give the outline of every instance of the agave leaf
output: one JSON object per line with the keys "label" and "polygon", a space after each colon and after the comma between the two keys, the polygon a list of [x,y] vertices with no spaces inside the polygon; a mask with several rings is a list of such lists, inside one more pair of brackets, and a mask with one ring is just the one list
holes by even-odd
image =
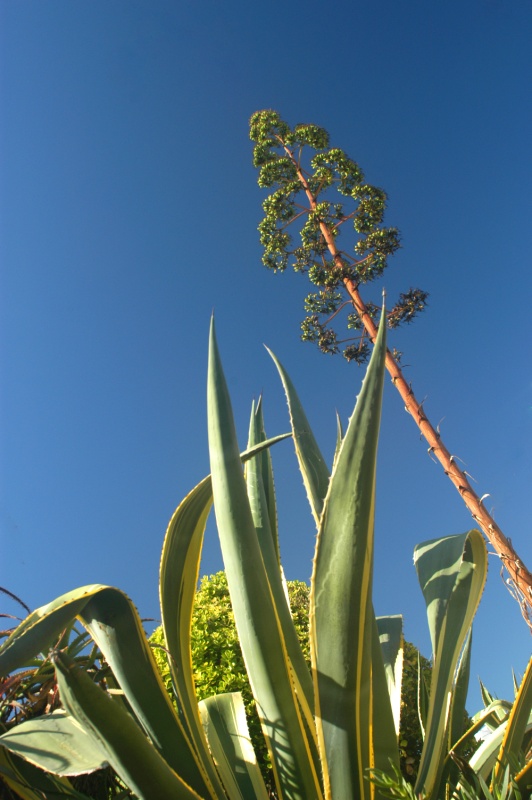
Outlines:
{"label": "agave leaf", "polygon": [[[278,563],[281,564],[278,531],[277,511],[272,462],[270,450],[266,449],[252,459],[246,468],[246,476],[249,469],[256,471],[260,478],[264,492],[265,512]],[[253,405],[250,424],[248,443],[248,449],[266,440],[263,411],[262,397],[259,397],[257,404]]]}
{"label": "agave leaf", "polygon": [[281,378],[287,399],[294,440],[295,449],[312,513],[318,526],[328,487],[330,474],[325,461],[318,446],[307,418],[292,382],[286,371],[274,354],[266,347],[273,360]]}
{"label": "agave leaf", "polygon": [[425,737],[427,719],[429,702],[429,691],[426,679],[422,669],[420,653],[418,652],[418,677],[417,694],[418,716],[423,739],[424,741]]}
{"label": "agave leaf", "polygon": [[[311,587],[310,610],[310,640],[314,676],[317,725],[322,762],[329,767],[324,776],[326,797],[363,799],[372,796],[372,788],[367,779],[367,770],[375,767],[372,750],[374,726],[372,692],[372,656],[379,661],[384,676],[380,649],[374,647],[375,623],[372,602],[373,536],[376,461],[386,349],[385,340],[385,325],[381,323],[372,357],[331,478],[321,517]],[[389,741],[395,734],[390,706],[388,718],[382,723],[391,725],[391,735],[383,735],[383,741]],[[397,742],[389,756],[393,761],[397,758]],[[383,693],[389,702],[387,689]]]}
{"label": "agave leaf", "polygon": [[[80,654],[90,644],[91,640],[89,633],[84,629],[80,631],[76,627],[75,623],[72,623],[64,632],[57,644],[55,649],[66,649],[70,657],[74,658]],[[94,661],[97,657],[97,650],[92,655]],[[87,661],[84,662],[88,665]]]}
{"label": "agave leaf", "polygon": [[177,715],[162,681],[136,609],[128,597],[117,589],[109,588],[93,596],[78,616],[89,631],[102,652],[135,715],[153,743],[173,770],[202,797],[213,793],[212,785],[198,756]]}
{"label": "agave leaf", "polygon": [[[447,739],[446,751],[456,750],[456,743],[463,739],[466,717],[466,704],[469,682],[471,654],[472,631],[470,628],[459,661],[454,691],[452,692]],[[444,782],[450,782],[454,787],[459,781],[459,770],[447,754],[444,764],[440,781],[440,792],[444,792]]]}
{"label": "agave leaf", "polygon": [[[293,621],[281,570],[278,551],[275,546],[275,540],[270,527],[270,516],[263,476],[262,454],[249,460],[246,464],[245,476],[248,497],[260,548],[272,594],[277,611],[288,656],[294,675],[298,697],[308,724],[313,726],[314,703],[312,679],[304,657]],[[248,447],[258,444],[264,435],[264,427],[261,406],[252,410]]]}
{"label": "agave leaf", "polygon": [[[192,615],[205,528],[212,503],[212,484],[210,474],[200,482],[183,500],[174,513],[168,526],[163,546],[160,569],[160,596],[162,619],[165,640],[169,655],[168,661],[183,723],[194,745],[196,752],[215,789],[220,792],[220,781],[213,768],[198,710],[192,668],[190,635]],[[287,438],[290,434],[284,434],[259,443],[240,455],[244,463],[274,444]]]}
{"label": "agave leaf", "polygon": [[176,510],[170,521],[164,541],[161,559],[159,588],[163,630],[169,656],[168,661],[182,721],[214,792],[220,794],[221,784],[208,750],[199,716],[192,671],[190,636],[193,603],[198,578],[199,566],[205,528],[212,503],[212,487],[209,475],[188,494]]}
{"label": "agave leaf", "polygon": [[479,682],[482,700],[485,707],[489,706],[496,698],[490,693],[480,678],[479,677]]}
{"label": "agave leaf", "polygon": [[399,614],[394,616],[376,617],[379,638],[384,664],[386,678],[393,716],[394,724],[397,737],[399,736],[399,732],[401,705],[401,695],[403,660],[403,645],[402,618]]}
{"label": "agave leaf", "polygon": [[208,383],[208,418],[209,446],[215,513],[234,616],[246,667],[267,743],[271,753],[275,776],[281,797],[305,800],[322,797],[317,770],[312,758],[299,707],[281,626],[258,542],[239,456],[235,429],[229,396],[214,334],[214,323],[211,324]]}
{"label": "agave leaf", "polygon": [[86,586],[64,594],[52,602],[40,608],[29,614],[0,646],[0,674],[7,675],[15,669],[32,664],[38,666],[39,662],[34,660],[36,653],[47,653],[51,647],[55,644],[65,629],[70,627],[74,619],[87,602],[88,597],[104,588],[98,584]]}
{"label": "agave leaf", "polygon": [[199,702],[200,713],[214,761],[220,773],[224,785],[231,800],[268,800],[268,795],[255,755],[249,735],[244,704],[240,692],[216,695]]}
{"label": "agave leaf", "polygon": [[5,674],[24,665],[27,659],[37,652],[46,652],[61,633],[77,617],[85,626],[104,655],[138,720],[173,769],[201,795],[209,796],[208,784],[203,770],[177,716],[163,684],[145,636],[139,616],[131,601],[120,590],[99,585],[91,585],[68,593],[32,613],[11,635],[0,649],[0,673]]}
{"label": "agave leaf", "polygon": [[513,668],[512,669],[512,680],[514,692],[514,699],[517,694],[519,689],[519,682],[517,677]]}
{"label": "agave leaf", "polygon": [[523,797],[526,797],[525,791],[530,791],[530,787],[532,784],[532,759],[530,759],[526,765],[516,774],[514,775],[514,779],[521,792]]}
{"label": "agave leaf", "polygon": [[[272,461],[272,456],[269,448],[263,451],[261,456],[262,462],[262,467],[261,471],[266,500],[269,516],[271,533],[279,563],[281,562],[279,541],[277,509]],[[261,399],[259,404],[261,428],[260,431],[260,441],[266,441],[266,435],[264,425]]]}
{"label": "agave leaf", "polygon": [[[453,750],[448,754],[452,757],[453,753],[459,753],[461,748],[473,738],[483,728],[492,732],[498,728],[501,723],[500,714],[501,704],[506,701],[495,700],[489,707],[474,715],[472,724],[453,745]],[[509,707],[505,717],[507,718],[510,710]]]}
{"label": "agave leaf", "polygon": [[[472,769],[469,762],[465,759],[458,756],[452,751],[450,754],[460,773],[461,779],[453,795],[453,800],[455,797],[461,800],[495,800],[491,794],[487,785],[481,774]],[[502,798],[497,799],[502,800]]]}
{"label": "agave leaf", "polygon": [[[500,784],[500,797],[505,799],[509,796],[507,794],[510,781],[510,766],[511,765],[507,764],[503,771],[501,769],[502,775],[502,780]],[[489,791],[493,791],[493,786],[491,786]]]}
{"label": "agave leaf", "polygon": [[[496,764],[506,731],[507,722],[505,721],[483,739],[480,745],[470,759],[470,764],[472,769],[486,780],[488,780],[492,771]],[[532,733],[532,712],[528,719],[525,729],[525,733]]]}
{"label": "agave leaf", "polygon": [[335,451],[333,462],[333,469],[334,469],[341,446],[344,434],[342,422],[339,414],[336,411],[337,435]]}
{"label": "agave leaf", "polygon": [[466,703],[469,683],[471,656],[472,630],[470,629],[468,633],[464,647],[460,656],[454,690],[452,694],[450,720],[448,740],[448,749],[452,748],[457,741],[461,738],[464,733],[466,710]]}
{"label": "agave leaf", "polygon": [[[370,749],[371,769],[390,774],[390,769],[399,768],[398,739],[398,732],[399,716],[395,721],[393,705],[400,701],[402,669],[396,677],[399,683],[394,682],[394,687],[390,687],[391,665],[387,658],[393,658],[393,651],[396,645],[386,640],[390,631],[379,630],[378,622],[373,615],[373,644],[371,658],[371,738]],[[398,661],[402,662],[402,650],[395,657],[395,669],[399,666]],[[379,797],[379,793],[375,791],[373,796]],[[392,632],[397,635],[397,628]]]}
{"label": "agave leaf", "polygon": [[485,708],[473,715],[472,719],[475,722],[480,719],[485,719],[485,725],[493,731],[499,724],[507,719],[512,709],[512,703],[496,698]]}
{"label": "agave leaf", "polygon": [[32,764],[10,752],[4,747],[0,747],[0,790],[3,782],[22,800],[43,800],[43,798],[70,798],[70,800],[91,800],[88,796],[75,790],[67,779],[48,774]]}
{"label": "agave leaf", "polygon": [[450,712],[450,697],[454,688],[458,661],[467,636],[483,590],[487,572],[487,552],[482,535],[479,531],[473,530],[465,534],[426,542],[415,548],[414,561],[425,600],[434,657],[425,739],[415,790],[418,794],[423,791],[430,797],[439,781],[445,760]]}
{"label": "agave leaf", "polygon": [[521,683],[508,720],[504,736],[498,756],[496,766],[493,774],[491,790],[493,791],[500,786],[501,781],[502,769],[506,764],[518,763],[523,756],[522,745],[524,735],[531,716],[532,706],[532,657],[529,662]]}
{"label": "agave leaf", "polygon": [[[270,507],[267,500],[265,487],[262,474],[263,466],[262,453],[246,462],[245,475],[248,497],[257,535],[263,555],[273,552],[276,571],[280,570],[280,557],[278,539],[274,534],[271,526]],[[252,406],[248,438],[248,449],[262,441],[264,428],[263,424],[262,405],[260,400],[256,407],[254,401]],[[274,516],[276,516],[274,504]]]}
{"label": "agave leaf", "polygon": [[108,765],[103,751],[87,734],[76,721],[61,709],[50,714],[40,716],[15,726],[0,737],[0,743],[11,752],[16,754],[38,767],[59,776],[74,776],[95,771]]}
{"label": "agave leaf", "polygon": [[150,800],[155,797],[159,800],[195,800],[209,796],[197,794],[175,773],[142,731],[131,715],[107,693],[94,683],[82,669],[76,668],[76,664],[59,651],[54,657],[59,690],[64,707],[83,727],[86,732],[104,753],[107,761],[131,790],[142,800]]}

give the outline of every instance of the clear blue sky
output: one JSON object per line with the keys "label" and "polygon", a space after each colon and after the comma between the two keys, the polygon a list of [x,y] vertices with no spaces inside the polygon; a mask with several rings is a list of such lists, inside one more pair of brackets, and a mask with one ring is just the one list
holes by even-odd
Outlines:
{"label": "clear blue sky", "polygon": [[[375,1],[285,2],[122,0],[13,0],[1,5],[1,430],[0,583],[34,608],[77,586],[97,581],[119,586],[133,598],[144,617],[158,617],[157,580],[160,550],[167,521],[180,499],[208,470],[205,397],[208,322],[213,307],[243,447],[251,399],[263,390],[268,433],[287,431],[287,414],[279,381],[262,344],[267,342],[290,372],[328,459],[333,455],[336,407],[346,420],[359,389],[362,371],[298,341],[306,281],[298,275],[274,276],[262,267],[257,231],[264,194],[257,186],[246,125],[255,109],[276,108],[290,123],[313,122],[329,129],[331,140],[361,164],[369,181],[386,189],[390,198],[387,222],[401,229],[403,245],[384,279],[390,297],[415,285],[431,292],[427,313],[390,342],[404,351],[408,377],[453,452],[461,457],[526,564],[532,566],[532,452],[530,186],[532,6],[528,0]],[[411,559],[416,542],[469,529],[473,523],[388,383],[379,456],[375,606],[378,613],[404,613],[406,637],[430,654],[424,608]],[[511,668],[523,673],[532,641],[499,575],[499,561],[491,555],[489,581],[475,627],[473,670],[498,695],[511,696]],[[315,533],[289,441],[275,450],[283,561],[288,578],[309,579]],[[212,525],[207,536],[203,574],[222,568]],[[6,599],[5,611],[18,613]]]}

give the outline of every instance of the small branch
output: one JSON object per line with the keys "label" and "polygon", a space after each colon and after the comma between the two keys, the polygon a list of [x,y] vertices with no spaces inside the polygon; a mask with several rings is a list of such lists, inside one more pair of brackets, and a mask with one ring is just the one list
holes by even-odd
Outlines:
{"label": "small branch", "polygon": [[5,588],[0,586],[0,592],[8,596],[16,602],[30,614],[31,613],[31,609],[16,595]]}
{"label": "small branch", "polygon": [[352,212],[352,213],[341,218],[334,226],[334,228],[338,228],[347,221],[353,218],[354,217],[356,212]]}
{"label": "small branch", "polygon": [[309,213],[309,209],[301,206],[298,206],[303,209],[297,214],[295,215],[282,226],[278,229],[279,231],[283,231],[287,229],[288,227],[300,217],[304,215]]}
{"label": "small branch", "polygon": [[[330,323],[344,307],[348,305],[352,305],[352,301],[351,300],[347,300],[342,303],[341,304],[338,308],[324,323],[325,326],[329,325]],[[346,340],[341,340],[344,341],[348,341]]]}

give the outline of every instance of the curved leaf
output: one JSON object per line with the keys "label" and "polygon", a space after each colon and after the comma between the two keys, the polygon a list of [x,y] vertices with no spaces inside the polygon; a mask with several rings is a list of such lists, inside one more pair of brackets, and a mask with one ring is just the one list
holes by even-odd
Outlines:
{"label": "curved leaf", "polygon": [[[376,631],[372,600],[373,538],[376,460],[384,376],[386,325],[381,323],[371,361],[338,455],[321,516],[311,588],[310,637],[316,696],[316,716],[321,755],[326,771],[324,778],[326,795],[335,798],[369,798],[373,790],[367,779],[367,770],[375,767],[373,748],[374,727],[372,689],[372,659],[380,660],[380,672],[386,688],[382,658],[379,646],[375,645]],[[382,721],[382,742],[389,742],[396,738],[388,693],[385,688],[382,702],[388,705],[388,713]],[[398,759],[396,746],[388,754],[393,762]]]}
{"label": "curved leaf", "polygon": [[337,434],[336,442],[335,451],[333,459],[333,469],[335,467],[338,455],[340,451],[342,442],[344,435],[343,427],[341,419],[337,410],[336,412]]}
{"label": "curved leaf", "polygon": [[57,641],[65,629],[70,626],[80,610],[85,606],[90,596],[107,587],[97,584],[85,586],[62,595],[57,599],[34,611],[24,619],[3,643],[0,647],[0,674],[7,675],[15,669],[31,664],[37,653],[42,653],[46,654]]}
{"label": "curved leaf", "polygon": [[[472,632],[470,628],[463,648],[460,657],[456,673],[456,678],[454,688],[451,694],[449,720],[445,748],[446,755],[441,775],[439,791],[445,793],[445,784],[451,784],[454,788],[460,779],[460,772],[451,755],[452,752],[457,753],[456,743],[463,740],[466,722],[466,702],[469,683],[471,655]],[[469,738],[469,744],[473,741]]]}
{"label": "curved leaf", "polygon": [[322,512],[325,497],[328,489],[330,474],[313,433],[294,386],[284,367],[270,350],[266,348],[275,363],[283,384],[288,404],[293,434],[295,449],[311,509],[317,526]]}
{"label": "curved leaf", "polygon": [[[271,515],[276,516],[274,508],[272,514],[267,500],[266,487],[263,478],[263,468],[268,469],[268,464],[260,459],[268,453],[263,453],[249,460],[246,464],[245,477],[248,497],[263,560],[281,626],[287,652],[296,682],[296,688],[303,712],[309,725],[313,726],[314,702],[314,693],[311,675],[304,657],[293,621],[286,590],[275,539],[270,526]],[[264,429],[261,405],[256,409],[252,409],[248,447],[258,444],[264,435]]]}
{"label": "curved leaf", "polygon": [[425,600],[434,657],[425,739],[415,790],[418,794],[423,791],[430,796],[439,782],[446,754],[451,705],[451,695],[455,685],[457,665],[481,597],[487,574],[487,553],[482,534],[475,529],[464,534],[426,542],[417,546],[414,553],[414,561]]}
{"label": "curved leaf", "polygon": [[50,714],[40,716],[15,726],[0,737],[0,743],[10,751],[16,754],[38,767],[59,776],[74,776],[91,772],[108,766],[104,752],[83,729],[76,720],[61,709]]}
{"label": "curved leaf", "polygon": [[401,707],[401,694],[403,663],[403,618],[399,615],[376,617],[380,645],[384,664],[387,685],[391,704],[396,735],[399,736],[399,730]]}
{"label": "curved leaf", "polygon": [[168,764],[179,776],[201,796],[210,796],[213,792],[212,786],[192,744],[177,715],[162,681],[136,609],[128,597],[117,589],[110,587],[94,595],[79,614],[79,618],[89,631],[102,652],[137,719]]}
{"label": "curved leaf", "polygon": [[201,717],[213,757],[231,800],[268,800],[268,795],[255,755],[250,739],[244,704],[240,692],[219,694],[199,702]]}
{"label": "curved leaf", "polygon": [[[168,661],[183,723],[194,745],[197,755],[217,792],[222,791],[218,776],[214,769],[200,720],[192,671],[190,632],[193,606],[196,590],[205,527],[212,503],[212,484],[210,474],[200,482],[183,500],[174,513],[168,526],[163,546],[160,568],[160,598],[163,630],[168,653]],[[260,443],[241,454],[241,458],[244,463],[274,444],[287,438],[291,434],[284,434]]]}
{"label": "curved leaf", "polygon": [[5,747],[0,747],[0,790],[3,782],[22,800],[43,800],[43,798],[54,798],[76,800],[91,800],[88,796],[75,790],[66,778],[57,777],[47,773],[25,760],[10,752]]}
{"label": "curved leaf", "polygon": [[151,742],[147,738],[131,715],[109,695],[91,680],[89,676],[62,653],[56,653],[54,659],[60,695],[65,708],[83,727],[86,732],[104,753],[108,762],[127,785],[142,800],[151,800],[155,797],[159,800],[197,800],[207,796],[197,794],[173,771]]}
{"label": "curved leaf", "polygon": [[[484,780],[488,780],[492,771],[496,764],[506,731],[507,723],[503,722],[485,738],[472,756],[469,763],[476,774],[481,776]],[[525,727],[525,733],[532,733],[532,715],[531,713]]]}
{"label": "curved leaf", "polygon": [[[252,459],[250,464],[257,464],[263,487],[269,527],[277,558],[280,565],[280,552],[278,530],[277,510],[271,453],[269,447]],[[266,440],[263,411],[262,397],[260,396],[255,408],[253,403],[248,442],[248,449]]]}
{"label": "curved leaf", "polygon": [[[394,768],[399,768],[398,747],[398,718],[396,723],[394,705],[400,702],[402,671],[397,674],[402,658],[402,647],[395,655],[394,670],[396,674],[391,684],[392,663],[397,642],[384,642],[392,629],[394,636],[401,635],[393,623],[384,633],[378,626],[378,621],[374,616],[373,629],[373,644],[371,656],[371,713],[370,770],[374,769],[389,774],[392,763]],[[378,791],[371,797],[379,797]],[[370,792],[375,787],[370,784]]]}
{"label": "curved leaf", "polygon": [[47,652],[62,632],[77,617],[89,631],[104,655],[138,720],[173,769],[201,795],[209,796],[210,792],[204,771],[198,762],[196,753],[182,727],[163,684],[144,633],[140,619],[131,601],[120,590],[99,585],[90,585],[68,593],[32,613],[10,636],[0,650],[0,671],[4,674],[22,666],[37,652]]}
{"label": "curved leaf", "polygon": [[261,722],[272,757],[273,767],[281,797],[306,800],[322,797],[319,780],[299,708],[283,635],[257,538],[239,455],[231,405],[214,334],[214,323],[211,324],[208,383],[208,414],[209,448],[214,501],[218,530],[234,615],[241,646]]}
{"label": "curved leaf", "polygon": [[532,712],[532,659],[531,657],[519,688],[507,724],[493,776],[491,790],[500,786],[504,765],[518,763],[524,755],[522,751],[523,739]]}

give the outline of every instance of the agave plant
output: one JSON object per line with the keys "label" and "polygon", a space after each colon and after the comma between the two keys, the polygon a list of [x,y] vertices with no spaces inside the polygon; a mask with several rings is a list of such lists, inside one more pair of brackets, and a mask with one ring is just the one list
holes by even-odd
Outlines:
{"label": "agave plant", "polygon": [[[274,782],[271,767],[249,683],[236,630],[225,572],[221,570],[215,574],[202,577],[194,601],[191,636],[191,652],[196,694],[200,700],[219,693],[240,691],[243,697],[251,741],[268,790],[273,790]],[[431,665],[406,638],[402,643],[403,658],[399,740],[401,771],[413,784],[418,768],[423,742],[417,706],[419,668],[430,687]],[[286,584],[292,616],[306,661],[310,668],[309,631],[309,602],[310,586],[301,580],[288,580]],[[167,690],[174,696],[162,626],[158,626],[150,637],[153,653]]]}
{"label": "agave plant", "polygon": [[[19,725],[0,737],[0,751],[58,778],[88,772],[109,763],[136,796],[148,800],[268,798],[250,742],[241,694],[223,694],[197,702],[191,663],[190,628],[205,526],[213,502],[233,610],[246,667],[272,763],[278,797],[293,800],[377,800],[386,796],[369,777],[371,769],[392,776],[399,763],[398,734],[400,694],[401,618],[375,618],[372,600],[373,530],[376,460],[386,347],[383,324],[346,435],[340,435],[331,475],[321,454],[292,383],[280,363],[274,358],[287,394],[295,449],[318,531],[311,586],[310,613],[311,671],[302,653],[286,597],[282,573],[269,446],[285,437],[266,440],[261,409],[253,411],[248,450],[239,454],[230,401],[214,332],[211,326],[208,379],[208,424],[211,473],[186,496],[172,517],[164,540],[160,574],[161,615],[177,709],[167,694],[133,603],[119,589],[95,584],[75,590],[30,614],[0,648],[0,673],[6,675],[25,666],[39,651],[48,654],[54,665],[63,709]],[[436,799],[453,776],[447,756],[450,743],[462,737],[471,625],[485,582],[487,557],[482,535],[476,530],[424,543],[415,549],[415,563],[427,606],[434,652],[431,687],[424,716],[425,742],[415,792]],[[52,648],[61,632],[77,618],[90,634],[112,671],[115,689],[106,692],[62,648]],[[527,704],[521,701],[514,743],[516,748]]]}

